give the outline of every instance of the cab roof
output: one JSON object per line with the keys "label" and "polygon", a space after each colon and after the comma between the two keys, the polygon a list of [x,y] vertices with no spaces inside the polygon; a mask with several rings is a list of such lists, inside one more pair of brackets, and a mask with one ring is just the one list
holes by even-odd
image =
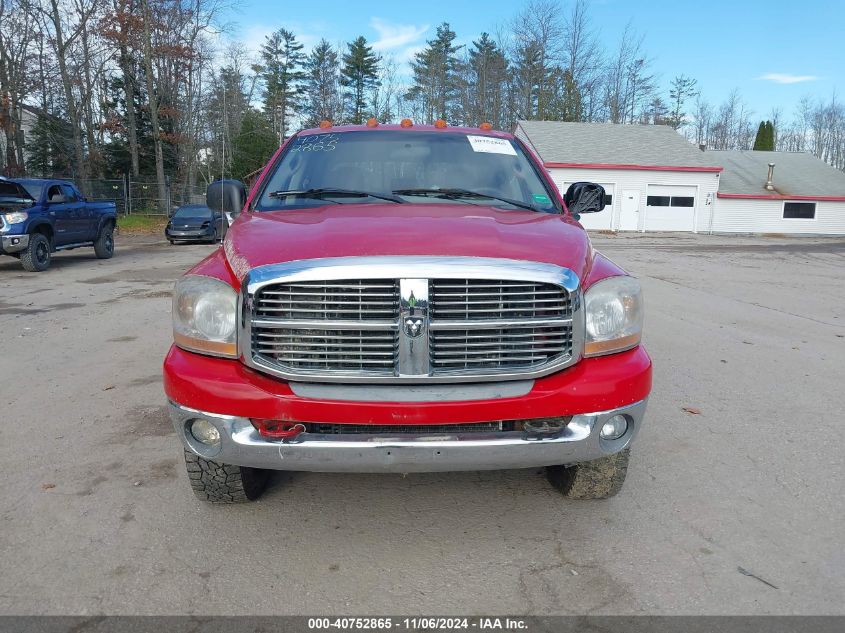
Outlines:
{"label": "cab roof", "polygon": [[439,128],[433,125],[422,125],[414,124],[408,128],[398,124],[378,124],[377,126],[359,125],[341,125],[322,128],[311,128],[300,131],[294,136],[300,136],[338,132],[358,132],[399,131],[408,133],[421,132],[433,132],[441,134],[458,133],[509,139],[513,141],[514,137],[511,133],[495,130],[486,130],[475,127],[451,127]]}

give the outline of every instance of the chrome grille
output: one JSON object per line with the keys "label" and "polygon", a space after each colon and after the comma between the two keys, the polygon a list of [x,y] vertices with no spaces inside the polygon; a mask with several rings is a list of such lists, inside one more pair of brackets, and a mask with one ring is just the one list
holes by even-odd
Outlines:
{"label": "chrome grille", "polygon": [[459,372],[473,370],[523,370],[547,363],[556,358],[569,355],[572,349],[572,326],[558,321],[571,318],[571,302],[568,290],[553,284],[516,281],[499,281],[468,279],[436,279],[430,281],[431,329],[430,344],[431,366],[434,372]]}
{"label": "chrome grille", "polygon": [[[398,286],[395,280],[354,279],[350,280],[310,281],[270,284],[261,289],[255,296],[253,309],[252,348],[257,357],[282,369],[298,372],[357,372],[369,375],[393,375],[396,359],[398,341],[396,329],[391,327],[398,310]],[[388,324],[380,329],[360,329],[364,324],[375,325],[380,323]],[[346,328],[324,329],[323,324],[334,326],[346,322]],[[307,327],[316,323],[322,327]]]}
{"label": "chrome grille", "polygon": [[538,327],[524,326],[488,328],[482,330],[471,328],[432,329],[430,341],[431,364],[434,370],[453,370],[523,368],[547,362],[556,356],[568,354],[571,349],[572,341],[571,327],[561,325]]}
{"label": "chrome grille", "polygon": [[462,279],[431,279],[429,288],[432,319],[452,320],[489,319],[549,319],[569,316],[570,309],[568,291],[555,285],[542,283]]}
{"label": "chrome grille", "polygon": [[284,319],[349,320],[374,320],[395,319],[398,303],[398,287],[395,280],[345,280],[332,282],[314,281],[271,285],[261,290],[256,298],[254,311],[256,316]]}
{"label": "chrome grille", "polygon": [[407,256],[347,258],[299,261],[256,269],[245,279],[242,301],[240,346],[245,362],[256,369],[288,379],[349,382],[438,382],[509,379],[542,376],[578,361],[584,336],[577,277],[569,270],[548,264],[496,259]]}
{"label": "chrome grille", "polygon": [[253,350],[259,357],[283,367],[295,370],[314,371],[326,370],[355,371],[393,375],[398,340],[395,330],[372,331],[368,330],[331,330],[254,326],[253,331]]}

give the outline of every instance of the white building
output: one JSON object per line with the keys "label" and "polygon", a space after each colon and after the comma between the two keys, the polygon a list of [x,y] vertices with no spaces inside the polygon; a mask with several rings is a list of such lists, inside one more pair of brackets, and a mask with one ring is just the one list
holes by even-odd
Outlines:
{"label": "white building", "polygon": [[668,126],[625,125],[531,121],[519,121],[515,134],[531,146],[541,158],[562,193],[572,182],[589,181],[603,185],[608,197],[605,212],[581,216],[581,223],[588,229],[622,231],[708,231],[722,167],[712,163],[708,154],[694,147]]}
{"label": "white building", "polygon": [[[604,185],[608,197],[606,209],[602,213],[581,215],[581,224],[592,230],[845,234],[845,174],[809,155],[800,153],[701,151],[668,126],[519,121],[515,134],[536,150],[562,194],[572,182],[589,181]],[[769,162],[776,162],[773,190],[765,189]]]}
{"label": "white building", "polygon": [[[746,232],[757,233],[845,235],[845,174],[809,154],[797,152],[739,151],[708,151],[707,154],[724,167],[712,222],[713,232]],[[769,164],[773,164],[771,180],[769,187]]]}

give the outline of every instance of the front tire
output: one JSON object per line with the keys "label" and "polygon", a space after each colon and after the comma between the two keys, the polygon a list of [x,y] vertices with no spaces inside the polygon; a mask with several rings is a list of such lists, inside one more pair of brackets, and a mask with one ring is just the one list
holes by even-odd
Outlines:
{"label": "front tire", "polygon": [[225,504],[242,503],[258,499],[265,490],[269,477],[269,471],[265,470],[225,464],[203,458],[184,448],[184,454],[189,481],[195,495],[200,499],[207,502],[217,504]]}
{"label": "front tire", "polygon": [[23,268],[27,271],[32,272],[41,272],[47,269],[50,264],[52,254],[50,240],[43,233],[35,233],[30,236],[29,244],[26,249],[22,251],[20,257]]}
{"label": "front tire", "polygon": [[102,228],[98,237],[94,244],[94,249],[96,257],[100,259],[107,259],[112,257],[114,252],[113,225],[109,223]]}
{"label": "front tire", "polygon": [[568,466],[551,466],[546,468],[546,476],[550,483],[567,498],[576,499],[602,499],[609,498],[615,495],[621,490],[626,477],[630,453],[630,447],[619,452],[599,459]]}

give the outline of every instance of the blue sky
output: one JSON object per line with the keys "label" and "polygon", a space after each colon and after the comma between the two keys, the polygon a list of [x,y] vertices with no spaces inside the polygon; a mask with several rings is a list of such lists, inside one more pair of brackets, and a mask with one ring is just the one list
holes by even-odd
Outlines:
{"label": "blue sky", "polygon": [[[827,100],[835,93],[845,100],[845,0],[734,0],[689,1],[685,0],[592,0],[590,10],[593,25],[608,53],[616,46],[627,23],[644,36],[644,48],[651,58],[667,100],[669,80],[680,72],[698,79],[701,90],[711,103],[718,104],[736,87],[757,118],[766,117],[775,105],[781,108],[786,119],[790,119],[802,95]],[[291,2],[275,0],[245,0],[228,16],[236,38],[249,40],[250,48],[257,48],[265,35],[282,26],[295,31],[307,47],[323,37],[336,44],[363,34],[380,52],[406,61],[432,37],[437,24],[448,20],[461,43],[469,43],[485,30],[493,33],[523,5],[519,0],[456,1],[443,3],[371,0],[363,3],[346,1]]]}

